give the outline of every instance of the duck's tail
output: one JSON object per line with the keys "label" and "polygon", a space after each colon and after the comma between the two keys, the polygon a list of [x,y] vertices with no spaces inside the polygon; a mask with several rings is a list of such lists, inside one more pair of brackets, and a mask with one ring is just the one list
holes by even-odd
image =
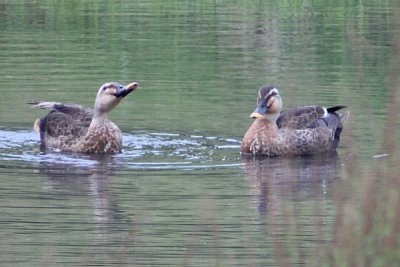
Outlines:
{"label": "duck's tail", "polygon": [[41,122],[41,118],[37,118],[35,121],[33,126],[34,130],[38,133],[40,133],[41,129],[41,125],[40,127]]}
{"label": "duck's tail", "polygon": [[59,105],[62,103],[50,101],[33,101],[31,102],[26,103],[30,105],[31,105],[32,108],[50,109],[54,108],[56,104],[57,105]]}
{"label": "duck's tail", "polygon": [[45,136],[46,132],[46,119],[47,118],[43,117],[35,120],[33,127],[35,131],[39,133],[40,137],[40,150],[41,152],[45,152],[46,150],[46,140]]}
{"label": "duck's tail", "polygon": [[350,112],[348,111],[345,113],[336,113],[339,117],[339,119],[340,121],[338,126],[335,131],[334,136],[334,145],[335,149],[338,145],[340,140],[340,135],[342,131],[344,125],[348,119],[350,115]]}
{"label": "duck's tail", "polygon": [[336,106],[328,108],[327,107],[327,112],[330,113],[334,113],[339,110],[346,108],[347,108],[347,106],[339,105],[340,106]]}
{"label": "duck's tail", "polygon": [[[46,150],[46,141],[45,137],[46,129],[46,117],[44,117],[36,119],[33,125],[34,130],[40,135],[40,151],[43,152]],[[54,104],[56,104],[56,102],[29,102],[26,104],[30,104],[32,108],[33,107],[38,107],[43,109],[47,108],[49,109],[53,108]]]}

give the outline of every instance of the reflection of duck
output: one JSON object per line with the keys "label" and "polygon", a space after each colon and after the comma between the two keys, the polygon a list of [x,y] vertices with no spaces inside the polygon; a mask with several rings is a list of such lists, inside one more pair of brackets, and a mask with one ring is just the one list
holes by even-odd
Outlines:
{"label": "reflection of duck", "polygon": [[[116,165],[115,158],[110,155],[104,154],[92,154],[90,155],[74,155],[62,156],[62,163],[60,163],[60,155],[49,155],[44,162],[41,162],[38,168],[38,173],[47,178],[44,182],[49,193],[49,199],[62,199],[67,200],[63,206],[63,213],[67,215],[68,220],[74,220],[76,215],[75,211],[76,207],[76,203],[71,203],[71,200],[78,201],[82,205],[79,214],[79,220],[92,223],[85,225],[93,230],[96,238],[93,242],[108,242],[111,240],[110,233],[111,225],[121,225],[122,222],[129,224],[131,223],[124,214],[124,212],[109,194],[109,181],[115,176],[114,167]],[[85,208],[92,212],[94,216],[89,216],[90,213],[85,212]],[[86,206],[89,200],[91,206]]]}
{"label": "reflection of duck", "polygon": [[65,104],[53,102],[42,102],[30,103],[35,107],[52,109],[46,116],[36,120],[34,126],[35,130],[40,133],[41,145],[41,150],[52,149],[57,149],[66,152],[93,153],[117,153],[121,152],[122,144],[122,136],[118,126],[108,119],[108,114],[120,101],[123,98],[137,88],[138,83],[134,82],[124,86],[115,82],[111,82],[103,85],[99,88],[95,102],[94,110],[79,105],[71,104]]}
{"label": "reflection of duck", "polygon": [[299,107],[292,109],[282,111],[282,100],[277,89],[269,85],[265,85],[260,88],[257,100],[258,106],[251,116],[256,119],[244,136],[241,147],[241,152],[259,156],[296,156],[326,153],[335,150],[338,145],[343,126],[348,117],[348,114],[343,115],[335,112],[345,107],[340,106],[329,108],[314,106]]}
{"label": "reflection of duck", "polygon": [[[301,198],[306,198],[310,200],[318,202],[321,197],[325,197],[329,192],[329,183],[340,176],[340,171],[342,167],[340,159],[335,150],[331,153],[327,154],[323,157],[312,156],[293,159],[276,158],[270,159],[261,159],[243,158],[244,168],[247,181],[250,183],[255,199],[258,211],[262,214],[270,212],[274,213],[281,209],[281,206],[288,201],[300,201]],[[291,196],[288,200],[287,196]]]}

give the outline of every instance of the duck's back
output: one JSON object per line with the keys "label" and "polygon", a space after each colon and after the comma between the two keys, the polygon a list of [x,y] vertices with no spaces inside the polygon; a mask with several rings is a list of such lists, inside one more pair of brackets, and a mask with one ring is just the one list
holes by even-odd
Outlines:
{"label": "duck's back", "polygon": [[[277,121],[278,128],[283,129],[292,129],[307,130],[306,132],[314,133],[310,129],[321,129],[328,128],[332,133],[332,147],[337,148],[340,139],[340,135],[344,124],[348,117],[348,114],[342,114],[335,112],[347,107],[345,106],[336,106],[327,108],[319,106],[305,106],[303,107],[298,107],[282,111]],[[318,130],[315,135],[317,137],[328,136],[328,133],[324,130]],[[320,141],[322,146],[324,142]]]}
{"label": "duck's back", "polygon": [[56,138],[60,136],[70,136],[75,138],[79,138],[85,135],[90,125],[91,121],[93,117],[93,110],[79,105],[69,104],[56,104],[53,108],[48,114],[45,118],[46,121],[45,126],[46,132],[51,136]]}
{"label": "duck's back", "polygon": [[345,108],[345,106],[338,106],[326,108],[319,106],[304,106],[288,109],[282,110],[277,120],[277,124],[279,128],[303,129],[310,128],[314,128],[316,121],[320,121],[320,119],[327,119],[332,115],[337,115],[336,111]]}
{"label": "duck's back", "polygon": [[43,108],[48,108],[52,110],[45,116],[37,120],[36,120],[34,128],[40,133],[41,145],[41,149],[58,149],[62,151],[74,151],[77,143],[87,134],[93,115],[93,110],[79,105],[71,104],[64,104],[52,102],[38,102],[33,106]]}

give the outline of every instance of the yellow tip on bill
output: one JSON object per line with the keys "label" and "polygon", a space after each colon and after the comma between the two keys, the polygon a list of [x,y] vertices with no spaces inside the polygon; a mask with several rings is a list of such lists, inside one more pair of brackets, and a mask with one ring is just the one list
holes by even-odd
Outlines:
{"label": "yellow tip on bill", "polygon": [[252,112],[254,113],[251,113],[250,117],[253,118],[259,118],[263,116],[261,114],[257,112]]}
{"label": "yellow tip on bill", "polygon": [[135,82],[133,82],[131,83],[126,86],[127,88],[128,89],[132,90],[136,89],[139,85],[139,83]]}

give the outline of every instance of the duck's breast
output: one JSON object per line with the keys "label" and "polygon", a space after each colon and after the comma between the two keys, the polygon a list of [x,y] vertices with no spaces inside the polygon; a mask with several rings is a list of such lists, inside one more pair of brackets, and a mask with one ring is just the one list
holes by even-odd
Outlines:
{"label": "duck's breast", "polygon": [[96,154],[106,153],[111,154],[120,153],[122,148],[122,134],[119,128],[115,124],[110,121],[105,121],[107,122],[102,122],[90,127],[88,131],[86,136],[78,143],[76,148],[77,152],[88,153],[98,153]]}
{"label": "duck's breast", "polygon": [[265,119],[260,118],[256,119],[247,131],[242,140],[241,148],[240,149],[242,153],[250,154],[258,156],[264,156],[262,155],[270,156],[274,156],[270,150],[270,144],[274,142],[277,134],[277,126],[265,120]]}

